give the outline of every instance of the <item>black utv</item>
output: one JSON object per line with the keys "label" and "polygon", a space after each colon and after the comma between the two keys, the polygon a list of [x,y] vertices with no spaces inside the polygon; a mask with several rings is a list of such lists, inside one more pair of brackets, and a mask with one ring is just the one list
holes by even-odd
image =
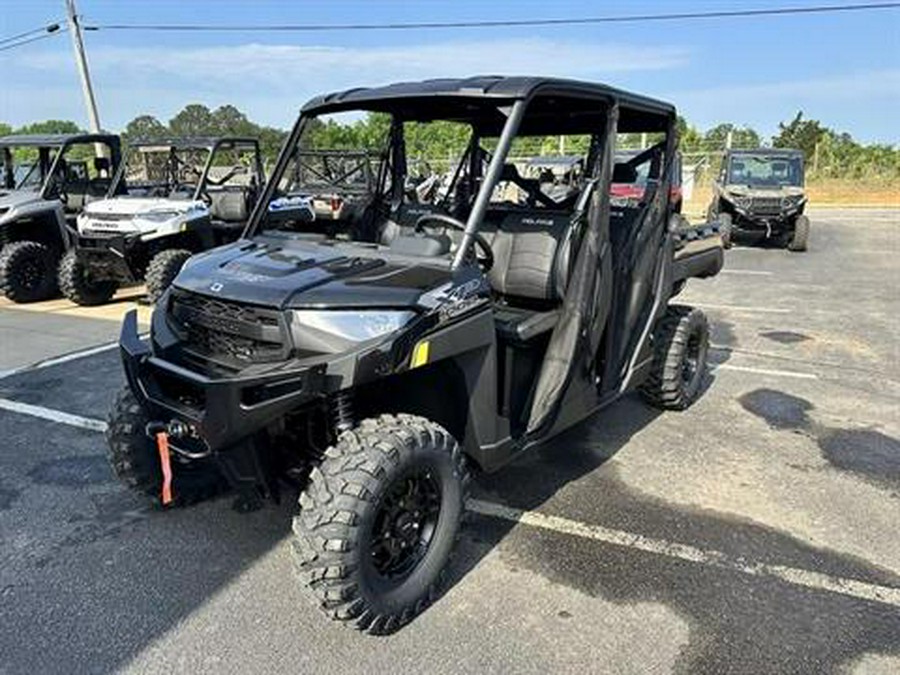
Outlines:
{"label": "black utv", "polygon": [[120,142],[117,136],[105,134],[71,134],[67,135],[14,135],[0,138],[0,159],[3,163],[2,182],[0,186],[0,293],[16,303],[43,300],[57,295],[57,268],[61,257],[71,244],[70,230],[77,216],[90,201],[105,198],[120,162]]}
{"label": "black utv", "polygon": [[[239,495],[237,505],[252,507],[264,496],[278,497],[280,480],[295,480],[301,488],[292,544],[301,580],[329,616],[375,634],[390,631],[409,621],[433,600],[460,526],[472,471],[491,472],[637,388],[656,407],[683,410],[701,393],[708,348],[708,324],[700,310],[668,304],[673,291],[689,277],[715,275],[722,265],[721,243],[715,230],[685,231],[670,202],[677,111],[669,104],[592,83],[526,77],[427,80],[315,97],[302,110],[241,241],[191,258],[155,308],[149,340],[139,338],[134,312],[125,317],[120,347],[128,382],[110,413],[108,436],[111,463],[122,482],[167,504],[190,503],[229,484]],[[293,210],[269,208],[273,198],[291,204],[294,148],[311,146],[323,118],[344,114],[352,121],[369,112],[388,117],[378,176],[377,204],[352,240],[323,233],[306,201]],[[562,135],[584,147],[585,176],[579,193],[558,201],[541,191],[540,181],[523,178],[509,160],[520,141]],[[450,126],[468,141],[446,196],[419,203],[406,188],[406,136],[427,134],[432,127],[445,134]],[[612,210],[610,196],[617,134],[643,132],[661,140],[642,154],[649,175],[643,199]]]}
{"label": "black utv", "polygon": [[708,220],[719,219],[725,248],[731,247],[732,241],[767,242],[796,251],[806,251],[810,227],[809,219],[804,213],[807,200],[804,190],[804,167],[802,150],[762,148],[753,150],[730,150],[726,152],[719,178],[714,185],[712,201],[708,210]]}

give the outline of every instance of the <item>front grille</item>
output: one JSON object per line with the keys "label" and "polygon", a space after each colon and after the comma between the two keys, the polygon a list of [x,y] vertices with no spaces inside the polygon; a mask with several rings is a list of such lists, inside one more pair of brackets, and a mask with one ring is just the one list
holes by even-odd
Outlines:
{"label": "front grille", "polygon": [[133,214],[106,213],[102,212],[96,213],[93,212],[86,215],[91,219],[96,221],[115,222],[130,220],[134,218]]}
{"label": "front grille", "polygon": [[201,358],[236,366],[277,361],[286,357],[287,348],[285,336],[287,332],[280,312],[175,290],[170,302],[169,313],[174,328],[180,335],[184,348]]}
{"label": "front grille", "polygon": [[755,213],[766,215],[773,214],[780,214],[782,207],[782,197],[753,197],[751,209]]}

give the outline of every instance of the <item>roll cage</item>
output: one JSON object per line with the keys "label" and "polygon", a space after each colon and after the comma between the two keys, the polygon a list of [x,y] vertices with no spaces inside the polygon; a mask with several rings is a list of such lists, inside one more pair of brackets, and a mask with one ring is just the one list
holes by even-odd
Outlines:
{"label": "roll cage", "polygon": [[[152,153],[165,154],[162,184],[151,180],[148,185],[132,186],[136,187],[147,187],[163,191],[167,197],[183,182],[178,179],[183,172],[189,171],[197,175],[197,181],[191,192],[191,199],[195,201],[201,199],[206,192],[208,185],[221,185],[230,178],[230,174],[218,179],[212,178],[209,173],[219,152],[231,150],[244,150],[254,154],[253,166],[248,167],[260,186],[264,181],[264,172],[258,140],[253,138],[233,137],[197,137],[192,138],[158,139],[145,139],[133,141],[129,145],[129,149],[140,154],[146,169],[148,155]],[[107,196],[110,197],[127,192],[129,186],[126,174],[129,162],[122,161],[114,177]],[[202,168],[198,173],[196,166],[185,160],[183,154],[198,151],[207,153]]]}
{"label": "roll cage", "polygon": [[[16,149],[31,148],[37,150],[37,157],[33,165],[19,183],[37,170],[41,178],[40,195],[42,199],[52,199],[61,182],[65,183],[69,175],[59,176],[67,152],[74,146],[94,144],[96,148],[95,167],[109,173],[117,170],[121,163],[121,148],[119,136],[110,134],[46,134],[42,135],[11,135],[0,138],[0,150],[4,167],[5,189],[15,189],[17,185],[14,167],[14,153]],[[106,150],[99,152],[101,145]]]}
{"label": "roll cage", "polygon": [[[530,302],[527,317],[551,327],[520,443],[526,445],[583,416],[640,382],[652,363],[650,333],[667,304],[673,282],[674,236],[668,226],[671,213],[670,195],[677,144],[674,106],[602,85],[552,79],[487,77],[464,80],[439,80],[354,90],[313,99],[304,107],[277,160],[272,177],[255,208],[244,234],[246,239],[262,232],[269,204],[311,119],[324,114],[352,111],[387,113],[392,119],[378,185],[388,209],[403,203],[406,168],[403,128],[405,122],[453,121],[470,126],[471,138],[451,182],[467,181],[472,197],[457,219],[464,222],[458,245],[446,263],[456,279],[471,268],[477,238],[483,248],[487,215],[497,183],[508,178],[507,162],[517,136],[588,135],[584,185],[569,214],[558,214],[565,224],[561,245],[570,251],[563,276],[555,275],[556,303],[549,314]],[[611,212],[610,195],[617,133],[649,133],[662,135],[664,140],[645,151],[652,164],[645,194],[637,205]],[[502,232],[505,240],[539,230],[554,220],[523,215],[512,230]],[[390,249],[365,255],[390,255]]]}

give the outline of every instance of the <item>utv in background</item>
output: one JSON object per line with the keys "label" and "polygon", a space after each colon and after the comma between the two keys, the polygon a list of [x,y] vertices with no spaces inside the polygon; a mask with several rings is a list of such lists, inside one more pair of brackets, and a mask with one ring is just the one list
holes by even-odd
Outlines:
{"label": "utv in background", "polygon": [[[293,550],[302,583],[329,617],[374,633],[388,632],[408,622],[434,599],[461,523],[471,471],[493,471],[637,388],[657,407],[681,410],[702,392],[709,330],[701,310],[668,304],[674,288],[689,278],[716,275],[723,261],[720,239],[711,228],[695,230],[690,242],[681,241],[682,220],[670,201],[676,153],[676,110],[666,103],[591,83],[539,78],[478,77],[464,80],[446,79],[351,90],[314,99],[303,107],[241,241],[190,259],[156,307],[148,340],[139,339],[134,311],[125,318],[120,343],[128,383],[111,410],[107,436],[112,467],[124,483],[167,504],[198,500],[227,484],[238,492],[240,506],[256,506],[262,496],[278,497],[280,480],[295,480],[302,490],[293,529]],[[324,117],[345,113],[351,121],[374,110],[391,120],[369,220],[351,229],[353,241],[321,232],[302,196],[289,190],[297,154]],[[520,175],[508,158],[515,141],[589,135],[580,194],[562,206]],[[469,140],[445,196],[434,202],[409,201],[405,136],[456,124]],[[643,132],[664,139],[641,155],[650,179],[641,201],[614,207],[610,197],[617,134]],[[506,184],[514,184],[526,194],[515,200]]]}
{"label": "utv in background", "polygon": [[806,251],[810,227],[809,219],[804,213],[807,200],[804,190],[804,164],[802,150],[760,148],[753,150],[728,150],[725,155],[719,179],[714,185],[712,201],[708,210],[708,220],[719,220],[725,247],[730,247],[733,241],[740,239],[752,242],[771,242],[794,251]]}
{"label": "utv in background", "polygon": [[233,241],[239,237],[264,181],[264,175],[258,142],[250,138],[217,137],[147,141],[131,144],[127,159],[113,180],[107,199],[90,204],[77,219],[76,246],[65,255],[59,269],[59,284],[66,297],[82,306],[106,303],[120,286],[146,282],[148,295],[152,302],[158,299],[190,255]]}
{"label": "utv in background", "polygon": [[[626,205],[630,202],[637,203],[642,199],[646,190],[649,173],[649,166],[646,160],[646,156],[642,150],[622,150],[616,152],[616,166],[611,186],[611,193],[614,204]],[[675,212],[681,213],[683,201],[682,180],[682,164],[680,150],[676,156],[673,172],[673,178],[670,189],[670,200]]]}
{"label": "utv in background", "polygon": [[0,158],[3,164],[3,182],[0,188],[0,293],[17,303],[47,299],[57,294],[57,269],[60,258],[71,243],[68,229],[88,202],[106,196],[120,161],[120,142],[118,136],[103,134],[75,134],[71,135],[16,135],[0,138]]}
{"label": "utv in background", "polygon": [[291,183],[294,190],[302,190],[311,201],[317,221],[335,221],[335,231],[343,224],[361,221],[372,202],[381,159],[377,154],[363,151],[331,150],[327,151],[300,151],[294,166]]}

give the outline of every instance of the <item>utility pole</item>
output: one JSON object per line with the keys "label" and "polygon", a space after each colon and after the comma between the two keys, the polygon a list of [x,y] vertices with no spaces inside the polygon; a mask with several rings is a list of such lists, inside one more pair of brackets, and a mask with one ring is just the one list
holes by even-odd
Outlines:
{"label": "utility pole", "polygon": [[78,18],[75,5],[75,0],[66,0],[68,27],[72,40],[77,65],[80,77],[92,133],[101,133],[100,121],[95,98],[90,78],[84,47],[81,27]]}

